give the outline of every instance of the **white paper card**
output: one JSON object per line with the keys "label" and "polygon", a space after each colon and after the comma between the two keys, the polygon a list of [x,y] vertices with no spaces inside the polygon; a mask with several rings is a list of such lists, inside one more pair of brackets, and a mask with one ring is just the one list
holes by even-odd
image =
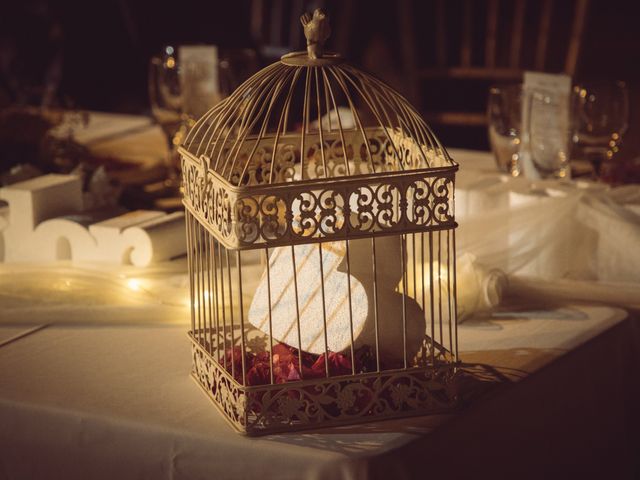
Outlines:
{"label": "white paper card", "polygon": [[180,83],[183,94],[183,106],[184,112],[197,118],[214,106],[220,98],[218,63],[218,48],[214,45],[196,45],[194,46],[180,46],[178,52],[178,60],[180,67]]}

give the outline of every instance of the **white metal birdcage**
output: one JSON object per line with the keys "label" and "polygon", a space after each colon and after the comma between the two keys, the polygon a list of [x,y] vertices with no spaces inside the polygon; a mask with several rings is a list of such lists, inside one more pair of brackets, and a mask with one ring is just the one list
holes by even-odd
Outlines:
{"label": "white metal birdcage", "polygon": [[404,98],[381,81],[347,64],[339,55],[323,52],[322,44],[328,35],[327,18],[320,10],[301,18],[308,41],[307,52],[292,53],[257,73],[197,122],[180,148],[186,213],[191,301],[191,340],[193,344],[193,375],[229,421],[242,433],[256,434],[450,410],[457,403],[449,383],[455,372],[458,353],[455,251],[454,179],[457,166],[419,115]]}

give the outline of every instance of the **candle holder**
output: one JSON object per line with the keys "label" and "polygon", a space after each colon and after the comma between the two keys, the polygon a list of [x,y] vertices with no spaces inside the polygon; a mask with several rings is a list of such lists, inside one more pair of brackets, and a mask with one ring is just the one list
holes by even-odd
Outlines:
{"label": "candle holder", "polygon": [[378,79],[349,65],[341,56],[323,49],[330,32],[327,15],[318,10],[301,18],[308,44],[308,51],[291,53],[254,75],[195,124],[180,147],[187,232],[191,303],[192,375],[230,423],[240,432],[252,435],[447,411],[458,407],[459,398],[453,383],[459,371],[455,255],[454,181],[457,165],[408,101]]}

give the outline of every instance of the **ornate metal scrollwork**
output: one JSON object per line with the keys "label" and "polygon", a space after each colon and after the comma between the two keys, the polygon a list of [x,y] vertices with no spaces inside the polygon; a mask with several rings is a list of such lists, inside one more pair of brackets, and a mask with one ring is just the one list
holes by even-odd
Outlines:
{"label": "ornate metal scrollwork", "polygon": [[192,375],[227,416],[236,429],[247,434],[265,434],[285,430],[292,426],[303,428],[318,425],[326,426],[357,422],[377,417],[389,418],[414,414],[450,411],[460,406],[454,384],[456,369],[450,364],[432,367],[322,379],[262,387],[242,387],[195,342],[192,345],[193,367]]}
{"label": "ornate metal scrollwork", "polygon": [[[453,206],[453,170],[435,174],[428,172],[394,172],[382,176],[378,174],[335,182],[335,187],[327,188],[326,182],[319,180],[302,183],[292,182],[275,189],[260,187],[242,189],[242,193],[235,192],[233,187],[207,170],[208,158],[202,157],[198,163],[185,156],[183,160],[185,204],[201,223],[217,234],[225,245],[231,248],[248,248],[303,243],[309,239],[344,240],[351,235],[378,234],[435,229],[454,225]],[[289,176],[295,165],[279,172]],[[293,149],[290,154],[295,157]]]}

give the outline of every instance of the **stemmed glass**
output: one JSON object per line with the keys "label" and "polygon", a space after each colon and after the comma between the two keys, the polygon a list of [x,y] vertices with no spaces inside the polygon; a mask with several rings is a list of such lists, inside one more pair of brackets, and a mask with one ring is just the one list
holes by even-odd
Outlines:
{"label": "stemmed glass", "polygon": [[148,86],[152,115],[162,129],[168,144],[167,169],[167,178],[164,183],[167,188],[177,188],[179,184],[177,168],[174,159],[177,140],[176,135],[180,129],[183,121],[183,100],[176,52],[173,46],[165,46],[162,54],[151,58],[149,65]]}
{"label": "stemmed glass", "polygon": [[[169,193],[177,194],[180,185],[179,176],[179,165],[175,149],[182,141],[189,128],[207,111],[225,98],[247,78],[257,70],[257,58],[253,50],[246,49],[226,50],[220,59],[214,46],[190,46],[177,49],[172,46],[165,46],[161,55],[152,57],[149,66],[149,97],[153,116],[164,132],[168,144],[167,177],[162,184],[161,190],[169,189]],[[157,193],[158,188],[152,188]]]}
{"label": "stemmed glass", "polygon": [[572,101],[572,140],[578,155],[582,154],[592,165],[595,177],[600,177],[605,167],[618,151],[621,140],[628,127],[629,107],[629,99],[627,86],[623,81],[601,82],[587,83],[575,86],[573,90]]}
{"label": "stemmed glass", "polygon": [[566,179],[570,176],[569,153],[569,145],[570,125],[567,95],[561,95],[556,92],[541,89],[532,91],[527,96],[527,126],[528,152],[533,166],[541,178],[551,178]]}
{"label": "stemmed glass", "polygon": [[521,167],[519,159],[519,153],[521,141],[521,116],[522,86],[518,84],[495,86],[490,88],[487,109],[489,141],[499,170],[509,173],[513,176],[518,176],[521,172]]}

